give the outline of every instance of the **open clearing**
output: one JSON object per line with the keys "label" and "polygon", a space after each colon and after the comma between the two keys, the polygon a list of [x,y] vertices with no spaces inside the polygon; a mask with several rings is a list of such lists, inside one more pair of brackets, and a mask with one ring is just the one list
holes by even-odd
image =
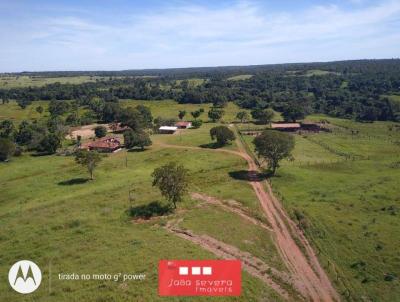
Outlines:
{"label": "open clearing", "polygon": [[[0,249],[1,253],[0,273],[5,275],[16,256],[36,259],[46,275],[52,270],[51,289],[45,281],[34,297],[42,301],[69,301],[67,293],[74,292],[77,300],[96,301],[101,297],[111,300],[143,298],[147,301],[159,301],[155,285],[157,281],[157,260],[174,258],[207,259],[218,257],[212,250],[199,248],[198,244],[172,233],[165,228],[169,221],[179,220],[178,228],[225,246],[229,246],[258,259],[266,266],[293,277],[295,281],[287,283],[271,278],[293,300],[298,301],[294,288],[305,296],[331,299],[335,294],[321,270],[324,269],[343,300],[356,301],[363,297],[373,301],[395,301],[400,294],[398,278],[387,282],[386,275],[399,276],[400,266],[399,242],[400,236],[398,180],[400,176],[400,131],[391,130],[392,122],[361,123],[322,116],[310,116],[311,120],[329,119],[334,132],[297,135],[293,161],[284,161],[276,176],[271,181],[274,192],[288,213],[288,217],[278,201],[272,198],[268,184],[243,177],[248,171],[248,159],[241,148],[234,144],[215,151],[210,144],[209,129],[216,124],[206,123],[199,129],[185,130],[176,135],[152,135],[153,146],[144,152],[121,152],[107,156],[95,172],[96,181],[88,181],[85,171],[74,164],[73,158],[61,156],[34,157],[26,154],[7,163],[0,164],[1,210]],[[151,173],[153,169],[172,160],[181,162],[189,169],[192,182],[190,190],[215,199],[214,203],[187,196],[175,214],[141,223],[133,223],[126,213],[130,205],[141,205],[163,200],[158,191],[151,187]],[[123,272],[146,273],[146,280],[139,283],[67,283],[57,280],[55,272],[99,273],[100,268],[103,273]],[[261,276],[248,271],[244,273],[243,298],[249,301],[281,301],[281,292],[265,284],[268,273]],[[178,104],[172,101],[124,101],[123,106],[135,106],[140,103],[151,107],[153,116],[177,117],[178,110],[192,111],[202,108],[206,111],[200,118],[207,121],[208,105]],[[1,106],[0,119],[11,118],[17,123],[24,119],[41,118],[34,108],[40,104],[47,109],[47,102],[35,102],[23,111],[13,102]],[[3,284],[0,288],[2,299],[9,301],[21,301]],[[226,109],[225,122],[234,121],[238,107],[230,103]],[[235,200],[236,211],[221,206],[218,201]],[[249,123],[236,125],[240,129],[266,127]],[[248,150],[252,150],[252,136],[243,136]],[[133,191],[134,201],[129,201],[129,191]],[[317,289],[309,284],[320,284]]]}
{"label": "open clearing", "polygon": [[47,77],[20,76],[6,76],[2,75],[4,76],[0,76],[0,89],[9,88],[15,88],[31,86],[32,87],[39,87],[44,85],[57,83],[64,84],[80,84],[86,82],[93,82],[97,80],[107,80],[107,77],[88,76],[54,77],[55,78]]}

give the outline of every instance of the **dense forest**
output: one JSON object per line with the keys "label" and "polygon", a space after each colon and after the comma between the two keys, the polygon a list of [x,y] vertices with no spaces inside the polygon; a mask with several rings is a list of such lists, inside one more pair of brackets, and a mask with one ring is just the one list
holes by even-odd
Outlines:
{"label": "dense forest", "polygon": [[[75,100],[82,105],[90,104],[92,98],[99,98],[104,102],[116,102],[120,99],[132,99],[153,100],[174,99],[181,103],[212,103],[216,106],[223,106],[228,102],[234,102],[243,108],[272,108],[278,111],[291,110],[302,115],[313,113],[322,113],[334,116],[364,121],[385,120],[400,121],[400,103],[389,99],[387,95],[400,94],[400,59],[389,60],[367,60],[320,63],[267,65],[236,67],[191,68],[156,70],[133,70],[109,72],[51,72],[3,74],[7,76],[58,77],[85,75],[107,77],[106,79],[79,84],[49,84],[42,87],[32,87],[5,89],[0,89],[0,98],[4,103],[13,98],[23,107],[37,100]],[[232,78],[244,74],[252,77]],[[191,79],[199,79],[195,83]]]}

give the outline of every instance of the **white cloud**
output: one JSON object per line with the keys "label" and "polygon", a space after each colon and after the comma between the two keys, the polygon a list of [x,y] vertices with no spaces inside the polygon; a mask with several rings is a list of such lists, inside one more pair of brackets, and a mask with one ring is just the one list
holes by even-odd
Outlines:
{"label": "white cloud", "polygon": [[[24,44],[32,53],[20,62],[35,69],[35,60],[47,61],[47,69],[117,69],[183,66],[255,64],[280,62],[311,61],[335,59],[393,56],[397,55],[400,43],[395,34],[400,31],[400,1],[382,1],[371,5],[359,5],[357,9],[347,10],[332,4],[311,7],[302,11],[282,12],[270,11],[256,3],[242,2],[218,8],[190,5],[171,6],[162,10],[145,14],[125,15],[124,19],[112,22],[102,22],[69,15],[57,18],[48,18],[41,21],[35,21],[30,30],[15,33],[23,41],[15,43],[14,47]],[[384,52],[378,43],[374,44],[377,38],[386,42]],[[27,69],[19,64],[17,68]]]}

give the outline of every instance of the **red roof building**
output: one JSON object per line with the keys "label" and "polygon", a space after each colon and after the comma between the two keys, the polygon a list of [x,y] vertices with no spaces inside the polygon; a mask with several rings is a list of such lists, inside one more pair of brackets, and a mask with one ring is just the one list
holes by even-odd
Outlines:
{"label": "red roof building", "polygon": [[120,140],[114,137],[105,137],[85,144],[83,144],[81,148],[101,152],[113,152],[121,148],[122,146]]}
{"label": "red roof building", "polygon": [[178,121],[175,125],[175,126],[180,129],[184,129],[191,128],[192,127],[192,123],[191,122],[187,122],[181,121],[179,123]]}

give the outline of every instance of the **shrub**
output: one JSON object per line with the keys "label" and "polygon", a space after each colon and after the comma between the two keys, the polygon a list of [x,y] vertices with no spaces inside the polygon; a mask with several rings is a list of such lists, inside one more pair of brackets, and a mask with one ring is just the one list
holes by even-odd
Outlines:
{"label": "shrub", "polygon": [[94,128],[95,135],[98,139],[99,138],[105,137],[107,133],[107,129],[103,126],[98,126]]}
{"label": "shrub", "polygon": [[141,218],[145,219],[149,219],[154,216],[162,216],[171,213],[172,211],[171,207],[168,205],[162,205],[161,203],[157,202],[151,202],[151,203],[144,205],[137,206],[131,207],[128,211],[130,216],[136,219]]}
{"label": "shrub", "polygon": [[192,128],[195,128],[196,129],[201,127],[203,122],[201,121],[203,120],[196,120],[192,122]]}
{"label": "shrub", "polygon": [[10,156],[14,153],[15,149],[15,144],[10,140],[6,138],[0,138],[0,161],[4,161],[8,160]]}

